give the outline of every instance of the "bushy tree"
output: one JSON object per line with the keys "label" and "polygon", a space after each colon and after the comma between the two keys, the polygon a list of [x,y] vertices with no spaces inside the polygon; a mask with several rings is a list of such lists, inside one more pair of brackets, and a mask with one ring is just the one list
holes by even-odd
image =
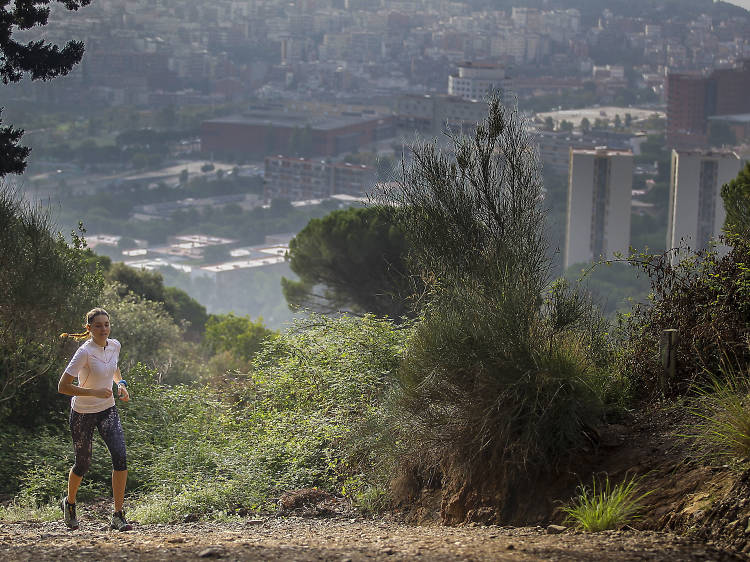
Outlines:
{"label": "bushy tree", "polygon": [[[0,3],[0,79],[5,84],[20,81],[27,72],[33,80],[49,80],[58,76],[65,75],[81,60],[84,50],[83,42],[70,40],[61,50],[58,45],[48,43],[42,39],[22,44],[13,39],[13,33],[17,30],[27,30],[37,26],[47,25],[50,11],[49,5],[52,0],[8,0]],[[0,177],[10,173],[21,174],[24,170],[30,149],[18,145],[23,131],[10,126],[0,127]],[[68,10],[76,10],[89,4],[91,0],[56,0]]]}
{"label": "bushy tree", "polygon": [[166,310],[163,303],[146,299],[132,292],[123,294],[122,287],[117,283],[110,283],[103,291],[100,302],[110,315],[112,326],[112,336],[121,342],[120,366],[124,374],[139,363],[145,365],[157,373],[158,382],[172,383],[194,381],[199,375],[195,368],[197,358],[192,345],[184,340],[184,331]]}
{"label": "bushy tree", "polygon": [[164,288],[161,275],[157,272],[151,271],[144,269],[136,269],[128,266],[121,262],[115,262],[106,272],[106,279],[116,283],[121,296],[125,296],[128,292],[132,292],[137,295],[149,300],[163,302],[164,298]]}
{"label": "bushy tree", "polygon": [[164,304],[166,309],[177,323],[181,324],[186,330],[189,335],[198,336],[203,333],[208,316],[205,307],[181,289],[174,287],[164,287]]}
{"label": "bushy tree", "polygon": [[289,243],[290,269],[300,277],[300,282],[284,278],[282,284],[287,302],[291,305],[328,313],[344,310],[361,313],[367,312],[396,319],[411,312],[408,298],[416,291],[414,279],[408,276],[406,263],[407,241],[395,218],[395,209],[386,207],[368,207],[335,211],[322,219],[314,219]]}
{"label": "bushy tree", "polygon": [[177,323],[182,324],[191,335],[196,336],[202,333],[208,316],[205,307],[191,297],[184,291],[177,288],[164,286],[163,276],[159,272],[133,268],[119,262],[113,264],[105,270],[105,276],[108,280],[116,283],[121,297],[125,297],[128,293],[132,293],[146,300],[163,303],[165,309]]}
{"label": "bushy tree", "polygon": [[255,354],[260,350],[264,341],[275,332],[266,328],[261,317],[255,321],[246,316],[236,316],[232,313],[224,315],[211,315],[206,324],[205,343],[212,353],[229,352],[246,362],[250,361]]}
{"label": "bushy tree", "polygon": [[74,233],[71,245],[60,235],[54,233],[48,212],[23,202],[17,194],[2,186],[0,190],[0,417],[14,411],[16,421],[23,423],[44,414],[57,393],[50,381],[56,378],[55,368],[65,352],[59,342],[59,333],[79,330],[85,313],[96,304],[103,280],[96,268],[90,270],[89,257],[82,238]]}

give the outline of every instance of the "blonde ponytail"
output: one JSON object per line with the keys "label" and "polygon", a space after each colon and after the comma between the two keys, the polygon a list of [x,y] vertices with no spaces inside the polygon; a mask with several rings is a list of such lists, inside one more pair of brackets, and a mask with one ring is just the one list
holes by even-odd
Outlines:
{"label": "blonde ponytail", "polygon": [[86,331],[79,333],[64,333],[60,334],[60,338],[71,338],[77,341],[88,339],[90,336],[90,332],[87,327]]}

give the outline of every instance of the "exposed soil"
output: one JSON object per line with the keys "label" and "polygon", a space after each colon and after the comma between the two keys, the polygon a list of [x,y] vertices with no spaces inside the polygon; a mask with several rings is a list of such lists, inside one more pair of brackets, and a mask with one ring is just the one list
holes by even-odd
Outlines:
{"label": "exposed soil", "polygon": [[196,560],[203,558],[217,558],[229,560],[334,561],[388,560],[553,561],[722,561],[747,560],[742,556],[709,544],[670,534],[645,531],[613,531],[586,535],[566,530],[561,534],[550,534],[542,527],[509,528],[492,526],[447,527],[443,526],[409,526],[399,523],[346,518],[329,518],[272,517],[260,520],[249,519],[238,523],[187,523],[172,525],[137,525],[133,531],[122,533],[107,530],[106,522],[101,520],[82,520],[80,530],[68,531],[61,522],[0,523],[0,559],[12,561],[94,560]]}
{"label": "exposed soil", "polygon": [[590,484],[593,477],[600,479],[606,475],[613,484],[638,476],[640,489],[649,492],[641,518],[631,524],[639,530],[661,531],[665,530],[716,541],[734,550],[750,553],[750,471],[740,472],[718,462],[711,462],[705,452],[692,449],[692,441],[680,436],[691,435],[696,420],[682,406],[662,405],[642,411],[622,423],[601,427],[588,450],[581,451],[559,470],[509,482],[491,471],[472,478],[456,470],[448,463],[442,467],[439,486],[427,486],[417,477],[402,476],[396,490],[404,520],[414,523],[441,522],[450,526],[470,522],[505,525],[543,525],[562,523],[564,515],[559,508],[574,496],[580,483]]}

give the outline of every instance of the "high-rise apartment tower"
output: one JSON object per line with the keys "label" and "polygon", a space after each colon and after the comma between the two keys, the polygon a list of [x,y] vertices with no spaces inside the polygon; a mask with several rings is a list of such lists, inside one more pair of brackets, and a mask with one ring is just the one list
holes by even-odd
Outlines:
{"label": "high-rise apartment tower", "polygon": [[[742,162],[740,156],[731,151],[683,150],[672,150],[668,224],[666,245],[668,250],[685,245],[695,249],[705,248],[711,238],[716,238],[721,232],[725,217],[725,210],[720,193],[722,185],[734,179],[739,172]],[[673,261],[678,261],[680,256],[676,256]]]}
{"label": "high-rise apartment tower", "polygon": [[566,268],[575,263],[590,262],[601,257],[612,258],[616,252],[628,254],[630,239],[630,218],[633,170],[633,154],[629,151],[602,149],[570,149],[566,240],[563,264]]}

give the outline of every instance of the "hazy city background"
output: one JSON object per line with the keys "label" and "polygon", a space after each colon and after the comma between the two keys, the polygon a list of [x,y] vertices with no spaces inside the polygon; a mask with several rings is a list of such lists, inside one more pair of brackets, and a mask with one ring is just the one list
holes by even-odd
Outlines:
{"label": "hazy city background", "polygon": [[[51,203],[60,229],[67,233],[83,220],[93,250],[132,266],[161,271],[167,285],[181,287],[213,313],[228,312],[261,317],[273,328],[292,318],[281,291],[281,277],[294,277],[284,257],[290,240],[313,218],[362,203],[375,182],[390,181],[406,147],[420,137],[444,140],[443,131],[467,131],[486,114],[486,97],[493,92],[525,113],[537,139],[544,170],[549,239],[553,242],[555,273],[574,277],[591,261],[633,248],[660,252],[685,240],[698,247],[719,233],[724,219],[718,188],[734,176],[750,153],[750,13],[739,6],[712,1],[480,0],[262,0],[205,2],[196,0],[98,0],[74,13],[54,6],[49,25],[22,37],[43,37],[63,45],[70,37],[86,42],[84,59],[68,76],[44,83],[25,80],[2,88],[3,121],[26,130],[22,143],[33,148],[25,174],[9,178],[28,198]],[[590,280],[610,313],[625,307],[627,298],[644,298],[648,283],[617,267],[596,270]]]}

